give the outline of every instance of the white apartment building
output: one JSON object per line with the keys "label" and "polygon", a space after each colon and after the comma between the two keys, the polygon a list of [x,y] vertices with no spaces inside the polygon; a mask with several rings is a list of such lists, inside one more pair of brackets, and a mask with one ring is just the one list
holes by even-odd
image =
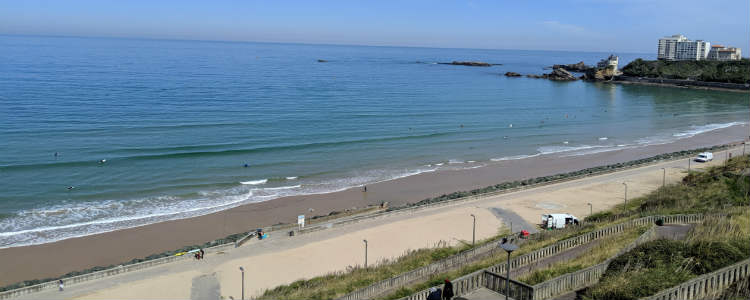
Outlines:
{"label": "white apartment building", "polygon": [[712,45],[707,58],[707,59],[712,60],[728,61],[731,60],[741,60],[741,49],[734,47],[726,47],[719,45]]}
{"label": "white apartment building", "polygon": [[669,37],[660,38],[658,46],[658,59],[663,60],[703,60],[707,58],[710,50],[710,43],[702,40],[692,41],[680,34]]}

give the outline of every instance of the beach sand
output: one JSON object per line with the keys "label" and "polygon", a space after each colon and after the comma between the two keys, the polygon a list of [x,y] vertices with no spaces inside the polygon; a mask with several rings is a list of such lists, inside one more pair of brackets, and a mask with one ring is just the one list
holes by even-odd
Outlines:
{"label": "beach sand", "polygon": [[[562,158],[552,155],[494,163],[482,168],[467,170],[425,173],[396,180],[369,185],[366,195],[356,188],[334,193],[282,198],[260,203],[249,204],[226,211],[193,218],[171,221],[40,245],[0,249],[0,265],[4,267],[0,279],[0,286],[24,280],[58,276],[71,271],[125,262],[135,258],[204,242],[230,234],[280,222],[294,223],[297,215],[312,207],[319,214],[388,201],[394,206],[460,190],[468,190],[507,181],[550,175],[613,163],[624,162],[664,153],[741,141],[748,136],[748,126],[743,125],[713,131],[666,144]],[[573,203],[590,202],[575,195],[568,199],[549,194],[532,200],[517,200],[518,214],[530,220],[537,220],[539,216],[533,216],[533,201],[550,202],[572,212],[589,210],[586,205],[576,205],[573,209]],[[618,183],[612,183],[603,194],[611,196],[605,201],[594,205],[596,211],[620,200],[613,196],[619,193]],[[634,185],[629,193],[636,196],[640,189]],[[392,253],[401,253],[409,247],[400,247]],[[422,240],[418,246],[428,246]],[[716,154],[717,160],[723,157]]]}

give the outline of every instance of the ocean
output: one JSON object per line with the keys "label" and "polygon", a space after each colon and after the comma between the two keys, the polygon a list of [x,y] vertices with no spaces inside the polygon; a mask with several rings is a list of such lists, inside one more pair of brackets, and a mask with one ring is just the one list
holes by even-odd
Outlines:
{"label": "ocean", "polygon": [[[500,161],[549,154],[572,156],[668,142],[748,121],[747,94],[728,92],[580,82],[564,82],[502,76],[509,71],[525,74],[549,73],[549,65],[582,62],[593,64],[611,53],[509,50],[452,49],[91,38],[15,36],[0,36],[0,248],[30,245],[211,213],[244,204],[294,195],[325,193],[426,172],[480,167]],[[456,60],[473,60],[499,64],[488,68],[438,64]],[[653,59],[655,54],[618,53],[621,67],[637,57]]]}

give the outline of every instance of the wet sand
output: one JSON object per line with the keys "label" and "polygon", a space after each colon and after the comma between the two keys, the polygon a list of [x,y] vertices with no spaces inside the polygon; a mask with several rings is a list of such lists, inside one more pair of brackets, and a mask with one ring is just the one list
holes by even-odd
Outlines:
{"label": "wet sand", "polygon": [[[246,205],[222,212],[187,219],[171,221],[40,245],[0,249],[0,265],[4,271],[0,275],[0,286],[26,280],[58,276],[71,271],[126,262],[132,259],[179,248],[186,245],[199,244],[234,233],[281,222],[292,223],[296,221],[296,216],[312,208],[319,214],[325,214],[331,211],[378,204],[382,201],[387,201],[396,206],[460,190],[469,190],[503,182],[556,174],[609,164],[629,161],[665,153],[742,141],[750,135],[750,127],[745,125],[716,130],[671,143],[578,156],[566,157],[552,155],[493,163],[485,167],[467,170],[425,173],[396,180],[369,185],[367,194],[356,188],[334,193],[281,198],[265,202]],[[717,154],[715,159],[723,159],[722,154]],[[526,218],[526,213],[518,212]]]}

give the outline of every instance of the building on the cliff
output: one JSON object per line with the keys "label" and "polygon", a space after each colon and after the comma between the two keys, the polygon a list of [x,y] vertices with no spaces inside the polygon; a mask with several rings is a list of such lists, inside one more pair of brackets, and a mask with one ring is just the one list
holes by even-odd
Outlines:
{"label": "building on the cliff", "polygon": [[658,60],[703,60],[707,59],[710,48],[710,43],[702,40],[692,41],[680,34],[669,37],[660,38],[658,45]]}
{"label": "building on the cliff", "polygon": [[734,47],[725,47],[721,45],[712,45],[707,58],[709,60],[727,61],[732,60],[741,60],[741,49]]}
{"label": "building on the cliff", "polygon": [[603,68],[601,69],[608,68],[612,68],[616,70],[617,70],[618,66],[619,57],[614,55],[610,55],[607,59],[603,59],[598,62],[597,64],[597,68]]}

